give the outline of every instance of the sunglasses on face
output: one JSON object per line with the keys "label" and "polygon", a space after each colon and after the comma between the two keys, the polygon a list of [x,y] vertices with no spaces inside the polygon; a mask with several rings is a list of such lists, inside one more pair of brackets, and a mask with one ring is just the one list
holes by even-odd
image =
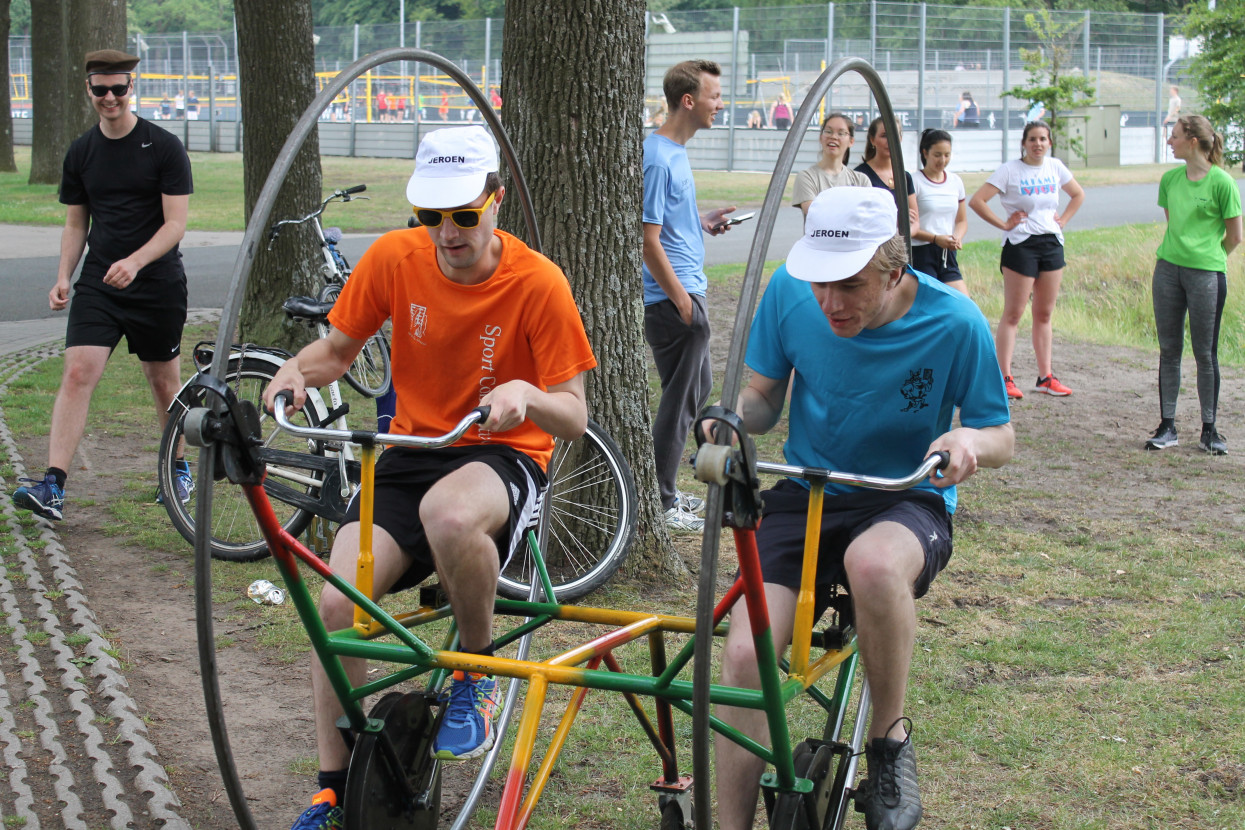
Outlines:
{"label": "sunglasses on face", "polygon": [[117,98],[123,97],[130,88],[130,82],[123,84],[117,84],[109,86],[101,85],[89,85],[89,89],[92,95],[99,98],[103,98],[110,92]]}
{"label": "sunglasses on face", "polygon": [[426,227],[439,227],[446,217],[450,218],[454,225],[461,229],[472,229],[478,226],[483,213],[494,202],[495,192],[488,197],[484,204],[478,208],[461,208],[453,210],[443,210],[414,207],[414,214],[420,224]]}

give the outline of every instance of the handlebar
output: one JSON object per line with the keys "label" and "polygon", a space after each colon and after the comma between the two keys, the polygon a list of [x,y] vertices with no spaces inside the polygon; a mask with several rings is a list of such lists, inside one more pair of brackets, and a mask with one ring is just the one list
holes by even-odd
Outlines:
{"label": "handlebar", "polygon": [[896,491],[908,489],[917,485],[926,479],[935,471],[946,467],[950,459],[949,454],[943,450],[930,455],[908,476],[900,478],[891,478],[831,471],[826,469],[764,462],[758,461],[756,466],[758,473],[786,476],[808,479],[819,479],[831,482],[865,487],[875,489]]}
{"label": "handlebar", "polygon": [[302,224],[318,217],[323,213],[329,203],[335,201],[349,202],[355,199],[367,199],[371,197],[353,195],[366,191],[367,185],[361,184],[342,189],[336,190],[321,203],[318,209],[298,219],[290,219],[280,220],[270,225],[268,240],[268,248],[271,249],[273,242],[279,237],[281,226]]}
{"label": "handlebar", "polygon": [[483,405],[472,410],[465,416],[445,435],[433,437],[415,436],[359,430],[347,430],[297,426],[289,421],[285,410],[291,399],[291,393],[286,389],[275,395],[273,413],[277,424],[284,430],[296,436],[312,439],[330,441],[345,441],[356,444],[380,444],[421,449],[432,449],[448,446],[459,440],[472,425],[484,422],[490,414],[491,406]]}

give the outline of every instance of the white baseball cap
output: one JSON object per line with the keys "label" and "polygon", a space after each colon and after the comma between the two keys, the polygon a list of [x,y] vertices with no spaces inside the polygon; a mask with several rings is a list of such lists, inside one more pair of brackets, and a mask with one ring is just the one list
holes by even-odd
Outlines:
{"label": "white baseball cap", "polygon": [[491,135],[481,125],[466,127],[444,128],[429,132],[421,141],[417,152],[415,169],[407,185],[406,194],[409,203],[418,207],[445,209],[463,206],[473,201],[483,193],[487,175],[499,170],[498,154]]}
{"label": "white baseball cap", "polygon": [[786,261],[786,267],[791,276],[808,282],[833,282],[853,277],[867,265],[881,245],[894,237],[897,231],[897,208],[891,193],[880,188],[847,186],[824,190],[814,198],[805,219],[805,234],[793,246]]}

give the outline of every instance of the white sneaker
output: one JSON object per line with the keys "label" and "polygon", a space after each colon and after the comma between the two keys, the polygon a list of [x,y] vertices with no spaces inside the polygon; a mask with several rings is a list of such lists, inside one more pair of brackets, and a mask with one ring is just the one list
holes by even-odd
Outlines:
{"label": "white sneaker", "polygon": [[704,519],[683,509],[677,504],[664,512],[664,518],[668,529],[675,531],[698,532],[703,531]]}
{"label": "white sneaker", "polygon": [[680,491],[676,491],[676,506],[686,512],[699,515],[703,514],[705,507],[705,500],[696,496]]}

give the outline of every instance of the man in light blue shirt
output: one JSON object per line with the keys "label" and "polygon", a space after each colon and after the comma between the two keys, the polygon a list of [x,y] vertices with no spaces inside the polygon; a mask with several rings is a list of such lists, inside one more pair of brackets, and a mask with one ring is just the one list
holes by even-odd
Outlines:
{"label": "man in light blue shirt", "polygon": [[719,66],[710,60],[689,60],[675,65],[666,74],[662,85],[670,113],[664,124],[645,140],[643,150],[643,269],[646,339],[652,350],[663,390],[653,425],[657,475],[667,526],[675,530],[702,530],[704,520],[695,514],[703,508],[703,501],[678,493],[676,483],[678,468],[693,419],[706,402],[712,386],[702,232],[717,236],[728,229],[725,219],[735,206],[698,213],[695,186],[685,144],[699,129],[711,127],[718,112],[723,109]]}
{"label": "man in light blue shirt", "polygon": [[[828,484],[822,515],[816,586],[817,608],[825,609],[832,585],[848,585],[853,602],[859,649],[874,701],[866,748],[868,776],[858,789],[857,808],[865,813],[867,830],[910,830],[922,816],[915,760],[904,703],[916,628],[915,603],[951,557],[955,487],[983,467],[1001,467],[1013,454],[1013,437],[1006,395],[997,368],[989,325],[974,303],[964,295],[908,267],[905,239],[897,233],[897,210],[891,194],[878,188],[841,187],[821,192],[810,205],[803,235],[767,286],[751,330],[745,362],[754,371],[735,408],[751,433],[774,429],[790,393],[788,438],[783,451],[788,464],[889,477],[905,476],[934,451],[950,456],[944,470],[914,489],[892,493]],[[779,655],[791,640],[807,522],[809,484],[800,479],[785,479],[763,494],[763,518],[756,535],[770,630]],[[723,830],[751,828],[764,761],[721,735],[716,747],[719,822]],[[760,612],[740,601],[732,608],[721,679],[728,686],[759,687],[751,617]],[[761,710],[721,707],[718,716],[758,742],[768,742],[765,714]]]}

